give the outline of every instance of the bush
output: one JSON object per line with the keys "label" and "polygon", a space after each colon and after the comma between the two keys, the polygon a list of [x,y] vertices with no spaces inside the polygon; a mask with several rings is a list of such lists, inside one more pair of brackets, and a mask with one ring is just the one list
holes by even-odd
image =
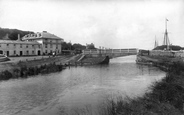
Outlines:
{"label": "bush", "polygon": [[2,72],[1,72],[0,76],[0,80],[8,80],[13,77],[12,73],[7,70],[6,70]]}
{"label": "bush", "polygon": [[184,114],[183,108],[184,108],[183,104],[184,102],[184,64],[182,63],[175,63],[172,65],[166,65],[170,67],[169,68],[166,77],[160,82],[156,82],[152,85],[151,90],[152,88],[152,92],[146,93],[143,97],[134,99],[129,99],[129,101],[128,102],[121,99],[116,102],[113,100],[111,100],[109,104],[105,105],[110,109],[105,111],[107,112],[103,112],[106,113],[109,115],[141,115],[146,114],[150,115],[155,114],[161,114],[165,115],[168,114],[172,115],[173,114],[177,115]]}

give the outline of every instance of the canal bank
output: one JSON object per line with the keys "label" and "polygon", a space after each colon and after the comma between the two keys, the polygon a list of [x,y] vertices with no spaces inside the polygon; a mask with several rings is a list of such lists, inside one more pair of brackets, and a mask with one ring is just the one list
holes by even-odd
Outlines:
{"label": "canal bank", "polygon": [[175,57],[163,56],[152,56],[146,55],[148,56],[141,55],[137,55],[136,59],[136,63],[139,64],[152,65],[158,67],[162,70],[164,71],[168,71],[168,68],[173,65],[177,63],[182,63],[184,64],[183,58],[179,57]]}
{"label": "canal bank", "polygon": [[[88,112],[92,112],[92,115],[101,115],[97,112],[102,111],[102,107],[105,107],[104,103],[109,99],[119,97],[117,96],[127,97],[127,96],[132,98],[136,97],[140,97],[145,94],[153,82],[162,80],[161,79],[165,76],[165,72],[162,71],[155,67],[150,66],[138,65],[135,62],[136,56],[128,56],[126,57],[116,58],[112,59],[108,65],[100,65],[80,66],[67,68],[59,72],[52,73],[48,74],[37,75],[34,77],[30,77],[26,79],[14,79],[0,82],[0,114],[11,115],[68,115],[85,114],[83,110],[87,107]],[[88,114],[86,110],[86,114]]]}
{"label": "canal bank", "polygon": [[166,63],[163,65],[159,64],[161,68],[166,67],[167,69],[167,73],[165,78],[164,78],[159,82],[155,82],[150,88],[151,92],[146,93],[143,97],[133,98],[135,99],[126,98],[126,100],[118,97],[117,101],[112,100],[107,104],[107,108],[108,108],[104,113],[103,115],[121,115],[144,115],[142,114],[151,115],[155,114],[168,115],[180,115],[184,114],[184,68],[184,64],[179,62],[174,62],[171,64]]}
{"label": "canal bank", "polygon": [[70,66],[72,61],[76,61],[79,57],[80,59],[80,55],[74,55],[76,56],[71,55],[67,55],[65,56],[60,56],[50,57],[52,56],[43,57],[39,58],[39,57],[20,57],[19,61],[18,59],[16,59],[12,58],[12,61],[6,62],[1,63],[0,68],[0,80],[8,80],[14,78],[12,79],[19,78],[26,78],[30,76],[34,76],[40,74],[46,74],[54,72],[58,72],[61,71],[67,67]]}
{"label": "canal bank", "polygon": [[58,72],[61,71],[67,67],[74,66],[92,65],[101,64],[108,64],[110,59],[109,58],[108,56],[104,57],[100,56],[101,57],[93,57],[85,55],[79,54],[77,55],[72,55],[54,56],[42,56],[41,58],[39,57],[24,57],[16,58],[18,57],[11,58],[11,61],[6,62],[2,62],[0,66],[0,80],[6,80],[18,78],[26,78],[30,76],[34,76],[40,74],[46,74],[54,72]]}

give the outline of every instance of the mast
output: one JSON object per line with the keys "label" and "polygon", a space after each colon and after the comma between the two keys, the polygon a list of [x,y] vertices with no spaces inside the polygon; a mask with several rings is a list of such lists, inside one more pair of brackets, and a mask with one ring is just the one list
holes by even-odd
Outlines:
{"label": "mast", "polygon": [[167,50],[169,50],[170,41],[169,40],[167,29],[167,21],[169,21],[167,18],[165,21],[165,29],[164,38],[163,45],[166,45],[167,46]]}
{"label": "mast", "polygon": [[158,45],[156,38],[156,34],[155,37],[155,42],[154,47],[155,49]]}
{"label": "mast", "polygon": [[156,34],[155,37],[155,42],[154,47],[155,49],[158,45],[159,47],[158,40],[156,38]]}

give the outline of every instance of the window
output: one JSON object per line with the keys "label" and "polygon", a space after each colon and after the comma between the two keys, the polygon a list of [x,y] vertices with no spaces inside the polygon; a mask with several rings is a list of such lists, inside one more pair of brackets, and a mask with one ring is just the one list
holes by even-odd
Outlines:
{"label": "window", "polygon": [[34,45],[32,45],[32,48],[34,48]]}
{"label": "window", "polygon": [[7,44],[7,47],[9,47],[9,44]]}
{"label": "window", "polygon": [[45,44],[45,48],[47,48],[47,44]]}
{"label": "window", "polygon": [[29,55],[29,51],[27,49],[27,55]]}
{"label": "window", "polygon": [[14,54],[16,54],[16,51],[14,51]]}
{"label": "window", "polygon": [[34,51],[32,51],[32,54],[34,54]]}
{"label": "window", "polygon": [[45,50],[46,55],[47,54],[47,50]]}
{"label": "window", "polygon": [[58,49],[58,45],[56,45],[56,49]]}
{"label": "window", "polygon": [[50,44],[50,48],[52,48],[52,44]]}
{"label": "window", "polygon": [[28,45],[26,45],[26,48],[28,48]]}
{"label": "window", "polygon": [[0,46],[1,48],[1,43]]}
{"label": "window", "polygon": [[20,48],[22,48],[22,44],[20,44]]}
{"label": "window", "polygon": [[14,44],[14,47],[16,47],[16,44]]}

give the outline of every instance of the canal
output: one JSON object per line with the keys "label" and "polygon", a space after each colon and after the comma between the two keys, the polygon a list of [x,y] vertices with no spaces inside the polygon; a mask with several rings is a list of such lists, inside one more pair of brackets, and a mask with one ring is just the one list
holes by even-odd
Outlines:
{"label": "canal", "polygon": [[45,75],[40,75],[32,77],[25,79],[15,79],[7,81],[0,81],[0,115],[57,115],[74,114],[78,114],[86,110],[90,113],[97,114],[101,106],[110,98],[116,98],[120,96],[125,97],[127,96],[131,98],[141,96],[148,91],[153,82],[160,80],[165,76],[165,72],[162,71],[155,67],[143,65],[137,65],[135,62],[136,56],[129,56],[125,57],[117,58],[110,60],[109,65],[104,65],[82,66],[68,68],[62,71],[57,73],[53,73]]}

